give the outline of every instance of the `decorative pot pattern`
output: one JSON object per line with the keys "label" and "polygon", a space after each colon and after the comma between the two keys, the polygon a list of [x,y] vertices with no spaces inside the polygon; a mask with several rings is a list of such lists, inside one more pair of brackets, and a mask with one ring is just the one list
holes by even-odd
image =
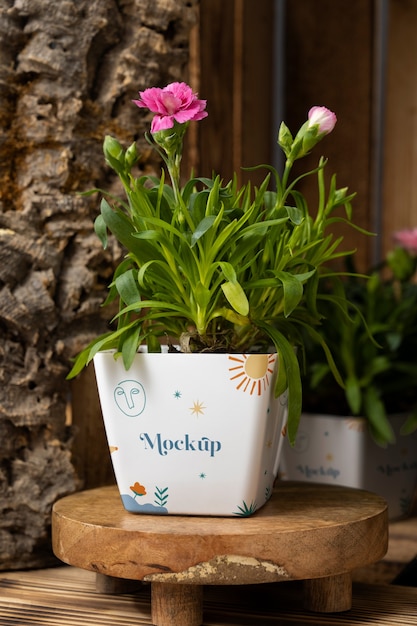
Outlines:
{"label": "decorative pot pattern", "polygon": [[285,441],[281,457],[279,474],[281,479],[335,484],[364,489],[384,497],[388,504],[390,520],[408,515],[417,482],[417,432],[406,436],[401,436],[400,429],[405,420],[405,416],[399,415],[390,418],[396,437],[396,443],[383,448],[375,443],[368,432],[366,419],[359,417],[344,417],[329,415],[318,415],[302,414],[294,449]]}
{"label": "decorative pot pattern", "polygon": [[278,361],[276,354],[158,354],[138,353],[131,368],[126,373],[121,358],[115,360],[111,350],[97,353],[94,363],[102,411],[115,474],[122,500],[126,509],[135,513],[245,516],[253,513],[269,499],[278,469],[278,457],[283,439],[282,431],[286,417],[286,397],[274,398],[274,390]]}

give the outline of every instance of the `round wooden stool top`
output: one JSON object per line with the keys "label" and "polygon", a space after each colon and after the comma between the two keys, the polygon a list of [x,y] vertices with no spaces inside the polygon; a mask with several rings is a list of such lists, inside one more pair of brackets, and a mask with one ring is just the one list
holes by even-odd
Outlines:
{"label": "round wooden stool top", "polygon": [[388,538],[387,505],[383,499],[371,493],[349,488],[286,482],[279,483],[268,503],[252,516],[243,518],[198,517],[133,514],[124,510],[116,487],[107,487],[85,491],[63,498],[54,505],[52,518],[53,548],[56,556],[66,563],[111,576],[129,579],[190,584],[234,584],[313,579],[338,575],[377,561],[386,554]]}

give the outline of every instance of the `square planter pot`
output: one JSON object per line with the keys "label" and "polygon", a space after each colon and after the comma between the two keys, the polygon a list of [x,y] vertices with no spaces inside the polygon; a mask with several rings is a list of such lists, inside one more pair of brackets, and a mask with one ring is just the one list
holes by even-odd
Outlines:
{"label": "square planter pot", "polygon": [[252,514],[269,499],[278,469],[278,457],[283,439],[282,432],[286,415],[286,397],[274,398],[274,389],[278,363],[276,354],[237,355],[229,354],[138,353],[129,371],[125,370],[121,358],[115,360],[112,350],[97,353],[94,363],[104,422],[117,482],[124,506],[132,513],[243,516]]}
{"label": "square planter pot", "polygon": [[388,503],[390,520],[406,516],[409,512],[417,482],[417,432],[406,436],[400,435],[400,429],[405,420],[405,415],[391,416],[391,421],[396,437],[396,443],[383,448],[375,443],[368,432],[366,419],[359,417],[349,417],[302,414],[294,449],[285,441],[281,455],[279,475],[281,479],[334,484],[364,489],[376,493],[384,498]]}

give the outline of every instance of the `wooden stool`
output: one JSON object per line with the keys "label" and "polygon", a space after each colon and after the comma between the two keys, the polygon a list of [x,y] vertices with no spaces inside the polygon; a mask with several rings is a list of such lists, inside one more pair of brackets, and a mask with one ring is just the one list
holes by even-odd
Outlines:
{"label": "wooden stool", "polygon": [[280,482],[268,503],[252,516],[244,518],[196,517],[161,515],[137,515],[127,512],[123,507],[116,487],[106,487],[82,492],[63,498],[54,505],[52,517],[53,548],[56,556],[66,563],[110,577],[151,582],[152,623],[158,626],[199,626],[202,622],[202,585],[234,585],[299,580],[304,580],[304,604],[307,609],[319,612],[337,612],[351,609],[352,598],[352,570],[377,561],[385,555],[388,542],[388,517],[386,502],[377,495],[349,488],[286,482]]}

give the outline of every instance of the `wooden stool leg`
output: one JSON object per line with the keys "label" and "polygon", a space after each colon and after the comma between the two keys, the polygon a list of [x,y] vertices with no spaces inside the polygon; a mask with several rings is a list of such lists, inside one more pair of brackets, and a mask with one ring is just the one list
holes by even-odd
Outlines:
{"label": "wooden stool leg", "polygon": [[305,608],[311,611],[327,613],[330,612],[340,612],[350,610],[352,605],[352,576],[350,572],[339,575],[309,580],[304,581],[304,602]]}
{"label": "wooden stool leg", "polygon": [[153,582],[151,584],[151,605],[152,623],[156,626],[201,626],[203,619],[203,587],[200,585],[189,585]]}

